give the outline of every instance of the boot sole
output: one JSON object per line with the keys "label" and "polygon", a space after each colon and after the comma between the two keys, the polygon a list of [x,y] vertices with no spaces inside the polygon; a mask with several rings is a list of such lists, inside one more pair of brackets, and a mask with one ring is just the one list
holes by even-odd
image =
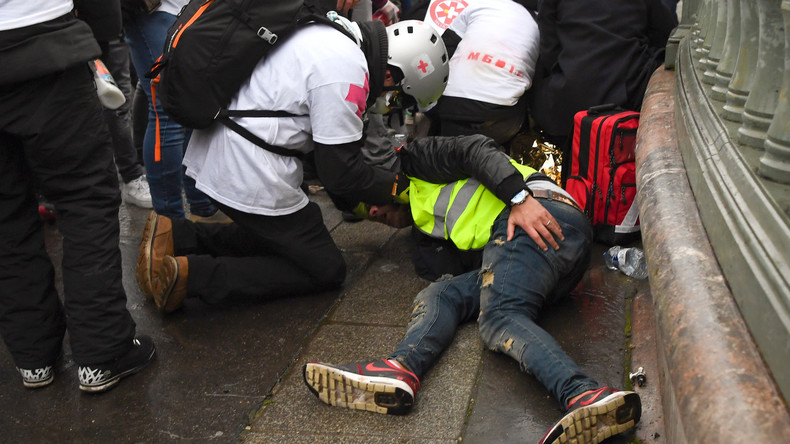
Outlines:
{"label": "boot sole", "polygon": [[151,256],[153,245],[154,236],[156,232],[157,221],[157,217],[156,213],[152,212],[148,216],[142,238],[136,266],[136,275],[138,284],[145,297],[150,300],[153,299],[153,294],[151,278],[152,261]]}
{"label": "boot sole", "polygon": [[23,380],[23,383],[24,387],[33,389],[40,388],[50,385],[54,380],[54,375],[44,380],[32,382]]}
{"label": "boot sole", "polygon": [[168,284],[161,296],[158,299],[155,294],[153,298],[160,312],[164,314],[168,314],[180,308],[182,304],[179,304],[175,307],[168,307],[168,304],[173,293],[174,288],[178,282],[179,278],[180,268],[176,259],[175,258],[166,256],[163,260],[167,261],[171,260],[174,265],[176,271],[175,276]]}

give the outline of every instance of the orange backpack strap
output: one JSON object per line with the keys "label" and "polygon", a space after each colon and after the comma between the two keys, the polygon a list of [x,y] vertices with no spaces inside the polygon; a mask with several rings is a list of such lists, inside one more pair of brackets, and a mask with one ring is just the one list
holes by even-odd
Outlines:
{"label": "orange backpack strap", "polygon": [[157,86],[159,82],[159,74],[150,82],[151,90],[152,104],[155,114],[156,118],[156,122],[155,143],[154,161],[157,162],[161,161],[161,144],[160,123],[157,106],[156,105],[156,92]]}

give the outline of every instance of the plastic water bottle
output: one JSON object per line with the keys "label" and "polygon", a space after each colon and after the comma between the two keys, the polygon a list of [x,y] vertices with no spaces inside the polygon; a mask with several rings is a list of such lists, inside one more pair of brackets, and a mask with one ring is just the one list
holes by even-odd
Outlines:
{"label": "plastic water bottle", "polygon": [[407,143],[407,136],[403,134],[397,133],[392,135],[392,139],[394,140],[395,144],[395,148],[400,148],[406,145]]}
{"label": "plastic water bottle", "polygon": [[638,279],[645,279],[648,275],[644,253],[641,249],[633,247],[627,248],[623,248],[619,246],[613,246],[603,254],[604,261],[607,267],[612,270],[619,270],[628,276]]}
{"label": "plastic water bottle", "polygon": [[101,60],[97,59],[90,64],[93,68],[95,82],[99,99],[103,106],[108,109],[113,110],[117,109],[125,103],[126,99],[124,95],[117,85],[112,76]]}

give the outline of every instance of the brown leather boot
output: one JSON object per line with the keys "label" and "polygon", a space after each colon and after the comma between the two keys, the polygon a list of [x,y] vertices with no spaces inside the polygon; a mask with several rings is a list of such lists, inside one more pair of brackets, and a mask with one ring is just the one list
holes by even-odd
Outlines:
{"label": "brown leather boot", "polygon": [[160,269],[154,271],[153,282],[153,297],[156,304],[160,311],[164,313],[170,313],[178,309],[182,306],[187,294],[188,261],[185,256],[171,257],[173,256],[165,256]]}
{"label": "brown leather boot", "polygon": [[221,210],[217,210],[213,215],[209,216],[199,216],[194,214],[190,214],[186,217],[189,220],[196,223],[217,223],[226,224],[233,223],[233,220],[222,212]]}
{"label": "brown leather boot", "polygon": [[171,220],[152,211],[149,215],[143,233],[137,262],[136,275],[139,286],[145,296],[150,300],[153,296],[153,292],[152,275],[153,271],[161,268],[163,259],[165,255],[173,256],[174,250]]}

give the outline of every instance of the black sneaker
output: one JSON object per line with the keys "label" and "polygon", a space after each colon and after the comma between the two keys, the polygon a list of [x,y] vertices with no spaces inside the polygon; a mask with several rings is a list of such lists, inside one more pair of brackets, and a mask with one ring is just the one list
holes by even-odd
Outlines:
{"label": "black sneaker", "polygon": [[28,388],[38,388],[46,386],[52,383],[54,379],[54,375],[53,366],[44,366],[44,367],[33,369],[32,370],[28,369],[17,368],[23,380],[23,385]]}
{"label": "black sneaker", "polygon": [[402,415],[408,413],[413,406],[416,393],[421,386],[416,375],[393,364],[386,360],[379,360],[338,366],[316,362],[306,364],[303,368],[304,380],[310,390],[323,402],[330,405],[385,414]]}
{"label": "black sneaker", "polygon": [[609,387],[603,387],[596,390],[590,391],[568,406],[566,415],[552,427],[539,444],[557,444],[564,443],[587,444],[597,444],[604,440],[633,428],[641,418],[641,401],[639,395],[630,391],[618,391]]}
{"label": "black sneaker", "polygon": [[91,393],[98,393],[106,391],[115,386],[122,378],[136,373],[153,361],[155,354],[155,347],[151,338],[147,336],[139,336],[133,340],[132,348],[124,355],[112,361],[100,364],[78,367],[79,385],[80,390]]}
{"label": "black sneaker", "polygon": [[342,211],[341,213],[343,220],[350,223],[354,223],[362,221],[364,219],[361,217],[356,215],[354,212],[350,211]]}

